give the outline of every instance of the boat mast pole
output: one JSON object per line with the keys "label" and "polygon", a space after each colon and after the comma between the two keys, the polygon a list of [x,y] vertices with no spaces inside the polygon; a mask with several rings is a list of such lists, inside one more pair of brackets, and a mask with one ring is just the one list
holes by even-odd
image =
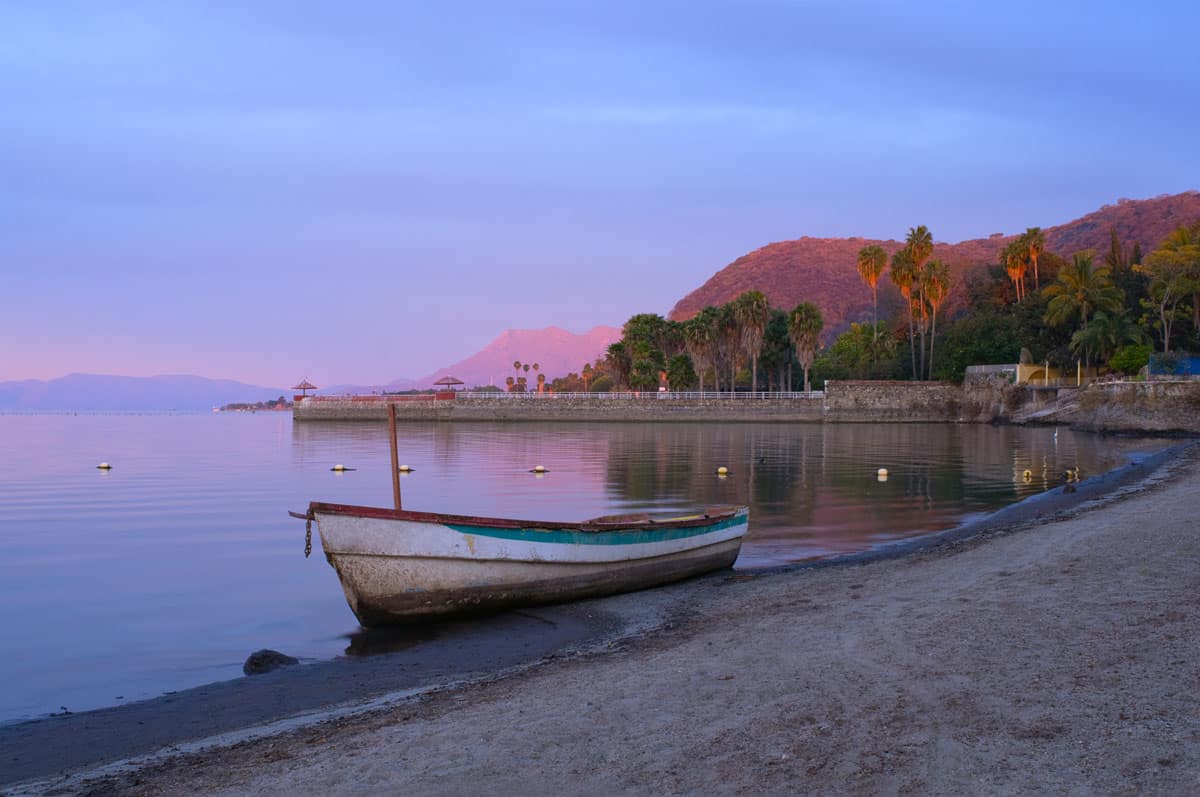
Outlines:
{"label": "boat mast pole", "polygon": [[389,436],[392,484],[395,510],[402,510],[399,471],[396,420],[396,410],[394,402],[388,401],[388,408]]}

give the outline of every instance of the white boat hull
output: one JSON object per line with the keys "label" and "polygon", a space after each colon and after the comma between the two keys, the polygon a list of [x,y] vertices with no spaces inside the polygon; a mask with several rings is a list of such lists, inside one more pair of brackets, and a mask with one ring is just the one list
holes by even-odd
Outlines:
{"label": "white boat hull", "polygon": [[484,521],[405,519],[398,513],[376,510],[368,517],[343,507],[326,513],[316,504],[312,509],[326,557],[338,574],[349,605],[364,626],[381,625],[418,617],[460,614],[521,605],[566,601],[646,588],[733,566],[749,521],[745,508],[713,519],[701,516],[684,523],[637,524],[629,528],[582,528],[580,524],[490,528]]}

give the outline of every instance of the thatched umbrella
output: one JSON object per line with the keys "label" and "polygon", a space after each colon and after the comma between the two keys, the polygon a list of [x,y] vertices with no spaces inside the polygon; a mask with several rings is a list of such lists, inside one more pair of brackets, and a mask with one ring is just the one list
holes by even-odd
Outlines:
{"label": "thatched umbrella", "polygon": [[312,384],[305,378],[297,385],[290,388],[293,390],[300,390],[302,396],[306,396],[309,390],[316,390],[320,388]]}

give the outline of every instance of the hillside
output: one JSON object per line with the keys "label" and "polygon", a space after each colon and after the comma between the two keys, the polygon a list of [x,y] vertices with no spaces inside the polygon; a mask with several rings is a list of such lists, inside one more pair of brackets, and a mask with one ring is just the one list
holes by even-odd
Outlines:
{"label": "hillside", "polygon": [[[443,376],[453,376],[472,386],[494,384],[502,387],[505,377],[515,374],[512,365],[514,361],[538,363],[547,380],[581,370],[584,363],[593,361],[604,353],[607,346],[620,338],[621,330],[612,327],[598,326],[581,335],[558,327],[529,330],[510,329],[503,332],[483,349],[471,356],[417,381],[417,388],[428,387]],[[531,384],[536,380],[532,371],[528,374]]]}
{"label": "hillside", "polygon": [[235,402],[256,402],[290,395],[291,391],[246,384],[230,380],[222,380],[186,375],[169,375],[149,377],[136,377],[88,374],[71,374],[54,380],[31,380],[0,382],[0,410],[35,411],[126,411],[203,410]]}
{"label": "hillside", "polygon": [[[821,307],[827,330],[838,331],[853,321],[870,319],[871,295],[856,273],[855,262],[858,251],[865,246],[879,243],[890,255],[900,248],[902,242],[855,238],[802,238],[797,240],[773,243],[740,257],[678,302],[669,314],[672,319],[685,320],[706,306],[723,303],[752,288],[764,292],[775,307],[790,308],[805,300]],[[1127,245],[1139,240],[1144,251],[1149,251],[1174,227],[1200,219],[1200,192],[1190,192],[1141,200],[1124,199],[1066,224],[1045,228],[1048,250],[1064,256],[1083,249],[1107,250],[1113,226]],[[1014,236],[995,235],[952,244],[937,242],[934,256],[947,261],[955,274],[961,275],[967,267],[995,263],[999,252]],[[898,293],[886,278],[880,282],[881,316],[899,303]],[[962,280],[957,280],[957,293],[961,296]]]}

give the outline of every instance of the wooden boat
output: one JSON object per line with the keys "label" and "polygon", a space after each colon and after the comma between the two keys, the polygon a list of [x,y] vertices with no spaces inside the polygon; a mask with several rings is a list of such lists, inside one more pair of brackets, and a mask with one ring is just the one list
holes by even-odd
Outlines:
{"label": "wooden boat", "polygon": [[408,511],[401,508],[394,405],[388,405],[394,509],[311,502],[306,513],[289,513],[308,520],[305,554],[311,550],[311,526],[315,521],[326,558],[337,573],[351,609],[364,626],[384,625],[414,618],[461,614],[529,604],[558,602],[643,589],[733,566],[749,521],[747,507],[720,507],[683,517],[656,518],[645,515],[607,516],[581,522],[549,522],[475,517]]}
{"label": "wooden boat", "polygon": [[733,566],[749,521],[745,507],[718,508],[688,517],[657,519],[645,515],[604,517],[575,524],[469,517],[313,502],[308,515],[316,522],[326,558],[336,571],[351,609],[364,626],[384,625],[412,618],[470,613],[521,605],[558,602],[642,589]]}

